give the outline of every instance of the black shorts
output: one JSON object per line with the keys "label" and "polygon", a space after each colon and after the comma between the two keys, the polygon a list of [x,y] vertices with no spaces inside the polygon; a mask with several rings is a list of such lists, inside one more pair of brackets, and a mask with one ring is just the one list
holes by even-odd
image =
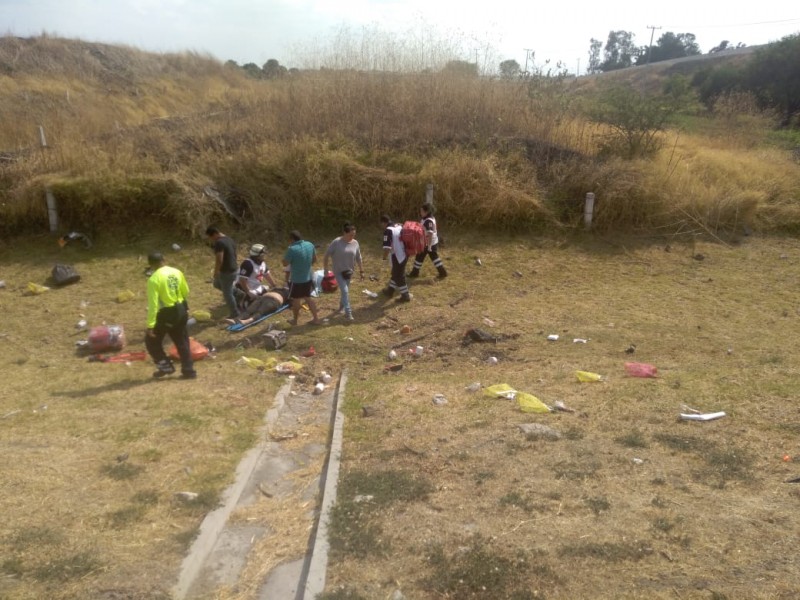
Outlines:
{"label": "black shorts", "polygon": [[301,283],[291,283],[289,291],[289,299],[302,299],[311,297],[312,288],[312,281]]}

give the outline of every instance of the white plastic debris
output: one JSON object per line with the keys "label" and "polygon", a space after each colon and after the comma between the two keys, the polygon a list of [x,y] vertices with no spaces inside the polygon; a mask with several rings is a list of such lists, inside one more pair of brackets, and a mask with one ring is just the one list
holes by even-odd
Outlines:
{"label": "white plastic debris", "polygon": [[196,500],[198,497],[198,493],[186,491],[176,492],[175,497],[178,499],[185,502],[190,502]]}
{"label": "white plastic debris", "polygon": [[365,295],[373,299],[378,297],[378,294],[367,289],[365,289],[361,292]]}
{"label": "white plastic debris", "polygon": [[589,340],[588,339],[580,338],[574,338],[573,341],[573,343],[580,343],[584,344],[588,343]]}
{"label": "white plastic debris", "polygon": [[76,324],[76,329],[80,330],[84,330],[86,329],[88,324],[86,319],[80,319]]}
{"label": "white plastic debris", "polygon": [[556,341],[559,339],[559,335],[557,334],[551,334],[547,336],[547,340],[552,341]]}
{"label": "white plastic debris", "polygon": [[478,392],[481,388],[481,383],[479,382],[475,382],[465,387],[465,391],[466,391],[470,393],[474,393]]}
{"label": "white plastic debris", "polygon": [[637,465],[641,465],[644,464],[644,460],[640,458],[634,457],[632,460],[633,463]]}
{"label": "white plastic debris", "polygon": [[321,376],[321,380],[323,384],[327,385],[331,383],[332,379],[332,377],[329,373],[325,372],[322,372]]}
{"label": "white plastic debris", "polygon": [[494,365],[498,364],[498,358],[494,356],[490,356],[487,360],[487,363],[490,365]]}
{"label": "white plastic debris", "polygon": [[397,357],[397,352],[393,349],[389,351],[388,355],[388,359],[391,360],[395,360]]}
{"label": "white plastic debris", "polygon": [[172,246],[172,250],[176,252],[178,252],[181,250],[181,246],[179,244],[175,243],[173,243]]}
{"label": "white plastic debris", "polygon": [[313,393],[315,395],[319,395],[323,393],[325,388],[325,385],[321,382],[320,382],[316,384],[315,385]]}
{"label": "white plastic debris", "polygon": [[432,400],[434,405],[439,406],[441,406],[447,404],[447,400],[445,396],[442,394],[435,394]]}
{"label": "white plastic debris", "polygon": [[709,413],[681,413],[679,417],[683,420],[700,421],[709,421],[718,419],[726,416],[725,412],[719,411],[721,412]]}

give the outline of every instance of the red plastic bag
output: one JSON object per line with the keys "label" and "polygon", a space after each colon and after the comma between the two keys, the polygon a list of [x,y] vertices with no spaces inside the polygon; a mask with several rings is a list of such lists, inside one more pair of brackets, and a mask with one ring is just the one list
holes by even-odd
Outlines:
{"label": "red plastic bag", "polygon": [[104,325],[91,328],[88,337],[88,341],[90,349],[93,353],[97,353],[115,350],[122,350],[125,345],[126,341],[124,330],[122,326],[118,325],[107,326]]}
{"label": "red plastic bag", "polygon": [[649,378],[653,378],[657,377],[657,368],[653,365],[645,363],[630,362],[626,362],[624,366],[627,375],[632,377]]}
{"label": "red plastic bag", "polygon": [[[209,353],[209,349],[204,345],[191,337],[189,338],[190,352],[193,360],[198,361],[206,357]],[[179,359],[179,354],[175,345],[173,343],[168,352],[170,357],[175,360]]]}

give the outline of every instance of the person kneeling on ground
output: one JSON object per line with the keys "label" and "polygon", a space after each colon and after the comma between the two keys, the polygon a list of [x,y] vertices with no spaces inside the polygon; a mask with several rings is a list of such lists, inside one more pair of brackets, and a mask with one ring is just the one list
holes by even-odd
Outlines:
{"label": "person kneeling on ground", "polygon": [[289,288],[285,287],[276,288],[258,297],[249,304],[238,319],[225,319],[229,323],[246,325],[263,316],[271,313],[288,303],[289,295]]}

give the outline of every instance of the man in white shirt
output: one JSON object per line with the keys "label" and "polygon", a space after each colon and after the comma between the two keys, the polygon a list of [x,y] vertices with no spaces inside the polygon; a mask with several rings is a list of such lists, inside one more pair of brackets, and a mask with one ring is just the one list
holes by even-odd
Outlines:
{"label": "man in white shirt", "polygon": [[406,281],[405,269],[408,258],[401,237],[402,225],[393,223],[388,215],[383,215],[380,220],[384,228],[383,239],[383,260],[387,260],[391,255],[391,278],[387,288],[383,289],[383,294],[388,297],[392,297],[395,291],[399,291],[400,295],[396,302],[409,302],[411,298]]}

